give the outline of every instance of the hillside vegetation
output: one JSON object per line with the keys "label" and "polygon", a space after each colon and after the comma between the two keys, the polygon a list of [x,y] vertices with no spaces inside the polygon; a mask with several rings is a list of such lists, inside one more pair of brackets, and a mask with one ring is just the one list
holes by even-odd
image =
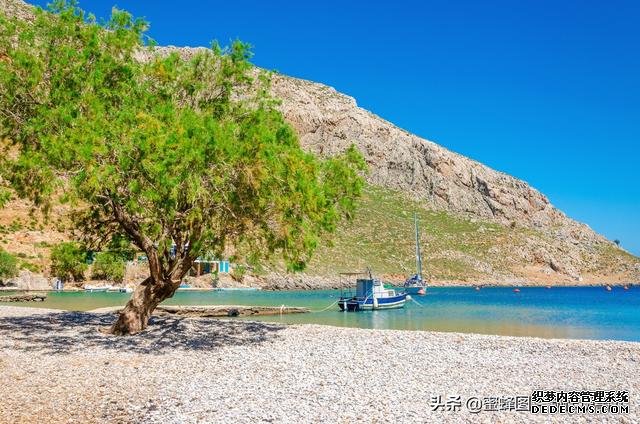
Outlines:
{"label": "hillside vegetation", "polygon": [[578,284],[582,282],[594,284],[604,282],[626,270],[632,268],[637,261],[634,256],[607,243],[597,245],[592,252],[587,248],[583,253],[591,263],[591,267],[577,270],[581,277],[575,278],[553,269],[552,264],[543,257],[536,258],[533,246],[542,245],[549,242],[543,232],[524,227],[505,225],[439,210],[433,210],[423,202],[412,200],[403,193],[369,185],[360,201],[355,218],[352,222],[342,224],[335,237],[333,244],[320,247],[309,265],[308,274],[330,276],[342,271],[361,270],[369,265],[376,272],[390,279],[402,279],[415,270],[415,251],[413,213],[417,213],[421,234],[421,248],[423,259],[423,273],[433,282],[443,281],[500,283],[517,282]]}
{"label": "hillside vegetation", "polygon": [[[542,232],[528,228],[500,224],[431,208],[424,202],[412,199],[404,193],[367,184],[357,207],[353,221],[341,223],[331,244],[326,239],[317,250],[305,273],[309,275],[335,278],[338,272],[362,270],[369,265],[375,273],[392,280],[401,280],[415,270],[415,252],[413,214],[417,214],[420,226],[424,273],[433,284],[457,282],[503,284],[516,283],[554,284],[601,284],[606,282],[633,281],[629,274],[637,266],[638,258],[608,243],[603,243],[582,251],[584,262],[591,266],[577,270],[582,281],[553,269],[550,262],[542,256],[536,257],[536,246],[545,245],[550,249],[549,238]],[[12,201],[0,214],[0,246],[15,256],[21,269],[48,274],[51,247],[63,240],[72,239],[59,223],[64,216],[64,209],[56,208],[54,216],[47,222],[36,215],[30,215],[28,205],[22,201]],[[265,266],[261,273],[272,269],[283,270],[281,266]]]}

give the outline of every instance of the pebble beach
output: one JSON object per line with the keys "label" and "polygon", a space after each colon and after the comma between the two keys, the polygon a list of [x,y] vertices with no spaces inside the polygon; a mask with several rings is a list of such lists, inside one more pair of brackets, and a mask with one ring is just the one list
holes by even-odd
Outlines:
{"label": "pebble beach", "polygon": [[[147,332],[131,337],[112,337],[97,331],[114,320],[114,314],[66,312],[43,309],[0,306],[0,423],[48,422],[53,423],[107,423],[321,422],[640,422],[640,343],[612,341],[564,340],[415,331],[372,330],[312,325],[288,325],[227,319],[154,317]],[[614,415],[541,415],[512,411],[472,413],[465,408],[465,400],[472,397],[528,396],[535,390],[629,390],[629,413]],[[450,411],[432,409],[432,397],[461,397],[462,409]]]}

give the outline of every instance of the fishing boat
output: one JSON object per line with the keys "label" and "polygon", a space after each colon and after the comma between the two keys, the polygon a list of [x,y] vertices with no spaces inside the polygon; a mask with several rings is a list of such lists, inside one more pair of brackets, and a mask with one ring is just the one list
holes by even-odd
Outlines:
{"label": "fishing boat", "polygon": [[337,303],[341,311],[359,311],[370,310],[393,309],[404,307],[407,298],[410,298],[406,292],[397,293],[394,289],[387,287],[379,280],[373,278],[370,271],[366,273],[344,273],[340,274],[341,279],[345,277],[349,277],[366,276],[366,278],[357,278],[356,282],[355,295],[351,290],[343,291]]}
{"label": "fishing boat", "polygon": [[129,287],[128,287],[108,286],[107,292],[123,293],[132,293],[133,291],[133,289]]}
{"label": "fishing boat", "polygon": [[416,274],[408,278],[405,282],[403,287],[406,293],[414,295],[426,295],[426,287],[422,275],[422,263],[420,247],[419,227],[418,226],[417,216],[414,212],[415,238],[416,269]]}
{"label": "fishing boat", "polygon": [[212,290],[217,291],[257,291],[262,289],[259,287],[217,287]]}
{"label": "fishing boat", "polygon": [[106,292],[111,289],[112,289],[112,286],[99,286],[86,285],[85,284],[84,289],[86,292]]}

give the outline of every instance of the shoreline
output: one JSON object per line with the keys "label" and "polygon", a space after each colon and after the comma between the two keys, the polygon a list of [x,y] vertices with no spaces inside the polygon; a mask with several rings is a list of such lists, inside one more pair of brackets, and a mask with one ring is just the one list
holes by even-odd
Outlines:
{"label": "shoreline", "polygon": [[[608,286],[614,288],[622,288],[626,287],[631,288],[640,286],[640,281],[636,282],[620,283],[595,283],[577,284],[573,283],[563,284],[499,284],[479,283],[475,284],[467,283],[445,282],[426,285],[426,289],[433,288],[474,288],[478,287],[482,289],[491,288],[542,288],[546,289],[561,288],[575,288],[598,287],[604,288]],[[352,288],[351,286],[311,287],[283,288],[267,288],[259,286],[230,286],[228,287],[197,287],[183,288],[176,292],[196,292],[225,291],[225,289],[247,289],[247,291],[259,290],[272,292],[285,291],[304,291],[327,290],[336,290]],[[34,293],[43,292],[45,293],[56,292],[68,293],[91,292],[81,288],[66,288],[62,290],[56,290],[52,288],[40,289],[28,289],[16,287],[0,287],[0,296],[2,296],[2,292],[21,292]],[[393,283],[384,283],[387,284],[392,284],[395,289],[402,289],[401,285],[393,285]],[[108,291],[105,293],[120,293],[116,291]]]}
{"label": "shoreline", "polygon": [[[637,420],[640,416],[640,382],[636,377],[640,370],[640,346],[639,342],[551,339],[421,331],[357,329],[310,324],[286,325],[255,321],[201,318],[154,317],[152,325],[138,336],[120,337],[102,335],[95,328],[109,323],[113,315],[96,313],[73,313],[37,308],[2,306],[0,310],[0,365],[5,383],[0,390],[0,422],[218,422],[294,421],[307,422],[361,420],[383,422],[464,422],[493,421],[574,422],[581,419]],[[535,390],[628,390],[630,394],[629,414],[616,415],[538,415],[515,411],[469,413],[463,409],[456,412],[432,411],[428,404],[433,396],[479,397],[529,395]]]}
{"label": "shoreline", "polygon": [[[281,310],[281,307],[268,307],[242,304],[237,305],[159,305],[153,313],[152,318],[174,317],[180,319],[192,319],[241,320],[240,322],[263,324],[270,324],[289,327],[296,326],[317,326],[332,329],[345,329],[362,330],[378,332],[393,331],[408,333],[427,333],[433,335],[448,335],[494,337],[510,339],[523,339],[556,341],[631,343],[637,345],[640,349],[640,340],[604,338],[586,338],[499,334],[486,332],[443,330],[407,329],[383,328],[372,328],[344,325],[336,325],[331,323],[303,322],[292,323],[273,321],[251,321],[251,317],[274,315],[306,314],[315,312],[306,307],[288,306]],[[59,314],[84,314],[110,316],[115,320],[117,314],[122,310],[123,306],[112,306],[80,311],[76,310],[48,308],[40,302],[33,306],[17,305],[8,302],[0,304],[0,320],[8,310],[10,314],[12,309],[21,311],[24,315]],[[238,313],[229,314],[229,310],[237,310]]]}
{"label": "shoreline", "polygon": [[[371,331],[376,332],[427,333],[434,336],[439,335],[447,335],[493,337],[508,339],[527,339],[543,341],[552,341],[561,342],[565,341],[586,342],[625,343],[635,345],[640,348],[640,340],[605,339],[583,338],[570,338],[521,335],[513,335],[452,331],[446,331],[413,329],[375,328],[367,328],[319,323],[295,323],[264,321],[250,321],[251,316],[278,315],[281,307],[269,307],[245,305],[173,305],[165,306],[159,305],[152,314],[153,318],[175,317],[181,319],[201,319],[234,320],[238,317],[247,318],[239,322],[262,324],[271,324],[288,327],[302,327],[315,326],[336,329],[347,329]],[[3,316],[2,308],[24,309],[23,314],[30,315],[55,314],[77,314],[106,315],[114,317],[122,311],[122,306],[103,307],[85,311],[48,308],[40,303],[36,306],[13,305],[9,303],[0,303],[0,320]],[[282,311],[284,315],[313,312],[307,308],[287,305],[288,311]],[[240,315],[229,315],[227,309],[239,309]],[[223,313],[219,313],[222,309]]]}

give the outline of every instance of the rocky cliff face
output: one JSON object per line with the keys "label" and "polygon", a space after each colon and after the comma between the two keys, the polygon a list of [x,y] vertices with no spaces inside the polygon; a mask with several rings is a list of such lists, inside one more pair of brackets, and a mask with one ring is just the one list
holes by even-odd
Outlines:
{"label": "rocky cliff face", "polygon": [[289,122],[297,129],[304,147],[321,155],[332,155],[342,151],[352,143],[356,144],[364,154],[371,170],[369,181],[374,184],[411,193],[415,197],[424,199],[430,206],[498,221],[508,225],[512,220],[528,226],[539,227],[562,224],[568,221],[563,214],[551,205],[545,196],[522,181],[448,150],[434,143],[411,134],[359,107],[354,99],[324,85],[283,76],[275,76],[273,86],[274,94],[283,100],[282,109]]}

